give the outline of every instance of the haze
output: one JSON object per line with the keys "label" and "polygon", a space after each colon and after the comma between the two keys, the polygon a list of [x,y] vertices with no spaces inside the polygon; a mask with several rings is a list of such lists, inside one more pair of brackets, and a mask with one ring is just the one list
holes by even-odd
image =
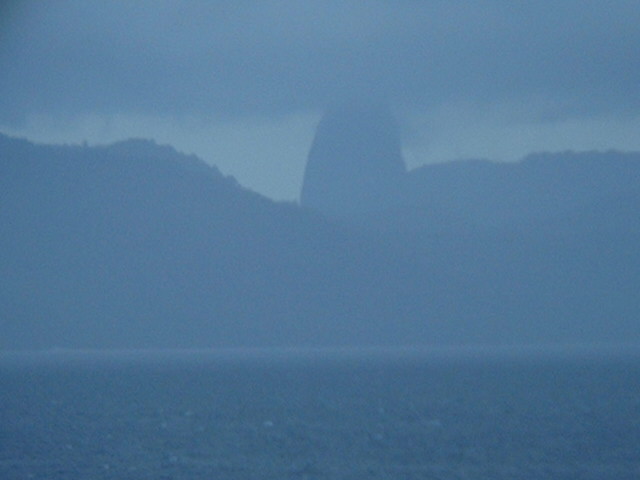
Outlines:
{"label": "haze", "polygon": [[388,100],[400,123],[405,160],[409,167],[469,157],[511,162],[535,151],[592,150],[640,150],[639,84],[640,4],[636,0],[592,1],[579,0],[523,2],[496,1],[327,1],[195,2],[159,1],[112,2],[81,0],[51,2],[5,1],[0,8],[0,132],[41,142],[102,144],[132,137],[145,137],[196,154],[245,186],[276,200],[299,198],[306,156],[324,107],[341,98],[356,96]]}

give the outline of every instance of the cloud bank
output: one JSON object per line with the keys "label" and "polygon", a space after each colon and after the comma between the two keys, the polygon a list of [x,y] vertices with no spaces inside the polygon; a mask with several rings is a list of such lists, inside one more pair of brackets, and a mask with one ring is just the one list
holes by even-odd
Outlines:
{"label": "cloud bank", "polygon": [[388,99],[401,119],[408,166],[471,156],[508,160],[537,149],[640,148],[635,132],[640,126],[640,54],[640,3],[635,0],[590,0],[536,1],[482,0],[378,1],[334,0],[323,1],[265,0],[211,1],[139,0],[132,2],[106,2],[99,0],[62,0],[54,2],[5,1],[0,11],[0,130],[38,140],[106,142],[129,136],[146,136],[199,155],[252,188],[277,198],[296,198],[313,128],[325,106],[345,97],[366,96]]}
{"label": "cloud bank", "polygon": [[549,107],[542,115],[586,115],[614,111],[623,114],[637,111],[640,101],[639,86],[640,2],[619,0],[610,2],[583,0],[521,2],[501,1],[357,1],[300,2],[290,1],[186,2],[168,1],[104,2],[95,0],[69,1],[55,2],[30,2],[14,5],[10,19],[2,24],[0,93],[3,99],[2,121],[17,121],[27,113],[119,113],[224,116],[263,114],[272,115],[319,109],[337,96],[363,92],[385,96],[407,109],[429,109],[448,102],[488,103],[543,98]]}

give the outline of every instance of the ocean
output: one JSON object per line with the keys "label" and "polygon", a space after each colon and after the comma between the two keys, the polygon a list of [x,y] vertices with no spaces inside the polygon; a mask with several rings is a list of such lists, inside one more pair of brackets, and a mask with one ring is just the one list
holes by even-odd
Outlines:
{"label": "ocean", "polygon": [[368,479],[593,479],[640,480],[640,352],[632,348],[556,348],[546,349],[238,350],[183,352],[82,352],[0,353],[0,479],[24,479]]}

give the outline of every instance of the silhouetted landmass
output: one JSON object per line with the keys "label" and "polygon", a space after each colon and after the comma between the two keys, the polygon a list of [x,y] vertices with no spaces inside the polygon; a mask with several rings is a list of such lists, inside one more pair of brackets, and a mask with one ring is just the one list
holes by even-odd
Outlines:
{"label": "silhouetted landmass", "polygon": [[638,174],[640,154],[586,152],[580,153],[566,152],[558,154],[540,154],[530,155],[520,162],[503,164],[486,161],[461,161],[422,167],[412,171],[403,190],[403,203],[421,211],[427,210],[436,215],[456,220],[466,225],[487,226],[497,226],[546,220],[575,215],[580,209],[597,208],[596,204],[627,195],[637,195],[640,185]]}
{"label": "silhouetted landmass", "polygon": [[6,349],[65,347],[98,348],[302,345],[369,345],[640,341],[640,248],[640,155],[615,153],[532,155],[516,165],[471,161],[424,167],[402,175],[402,186],[391,201],[362,203],[355,209],[345,205],[337,220],[291,204],[275,203],[247,190],[198,159],[146,141],[132,140],[105,147],[43,146],[0,135],[0,347]]}
{"label": "silhouetted landmass", "polygon": [[325,114],[319,125],[308,157],[301,194],[301,204],[333,217],[346,217],[395,205],[406,171],[402,156],[399,132],[391,112],[385,106],[357,103],[335,106]]}
{"label": "silhouetted landmass", "polygon": [[1,177],[0,302],[2,348],[52,347],[129,347],[238,345],[345,344],[406,336],[383,311],[390,315],[407,266],[400,261],[387,265],[380,249],[360,236],[342,231],[317,215],[286,204],[276,204],[241,187],[201,161],[144,141],[129,141],[106,147],[91,148],[39,146],[2,136],[0,141]]}

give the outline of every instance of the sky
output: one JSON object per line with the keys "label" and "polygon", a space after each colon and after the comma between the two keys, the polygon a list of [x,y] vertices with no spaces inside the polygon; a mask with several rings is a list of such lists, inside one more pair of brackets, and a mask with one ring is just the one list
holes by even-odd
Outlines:
{"label": "sky", "polygon": [[640,150],[640,3],[636,0],[519,0],[370,0],[281,0],[189,1],[167,0],[106,1],[100,0],[4,0],[0,5],[0,131],[40,142],[102,144],[133,137],[149,138],[203,158],[247,187],[278,200],[298,199],[306,158],[316,126],[326,106],[350,97],[382,99],[390,104],[400,123],[405,157],[408,167],[463,158],[484,158],[509,162],[535,151],[590,150]]}

